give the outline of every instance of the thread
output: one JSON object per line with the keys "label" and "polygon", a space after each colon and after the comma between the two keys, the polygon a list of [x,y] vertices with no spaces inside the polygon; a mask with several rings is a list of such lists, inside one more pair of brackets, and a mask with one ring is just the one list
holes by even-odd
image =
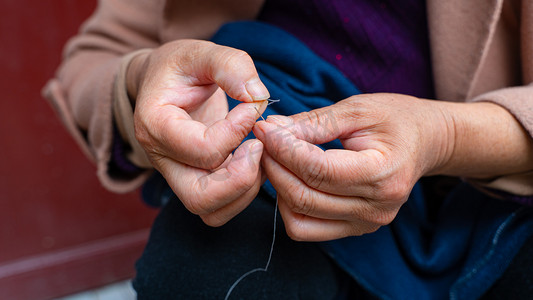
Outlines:
{"label": "thread", "polygon": [[269,99],[271,98],[267,99],[267,106],[272,104],[275,103],[279,102],[281,100],[279,99]]}
{"label": "thread", "polygon": [[[267,272],[271,261],[275,242],[276,236],[276,224],[277,220],[278,202],[277,197],[276,200],[274,213],[273,236],[268,259],[266,264],[264,268],[256,268],[249,271],[245,273],[234,282],[228,291],[225,297],[225,300],[228,300],[232,292],[237,285],[245,278],[251,274],[255,273],[260,271]],[[267,106],[280,101],[280,99],[267,99]],[[253,108],[260,114],[261,120],[266,121],[265,119],[256,107]]]}
{"label": "thread", "polygon": [[231,294],[234,289],[239,283],[241,281],[249,275],[254,273],[257,272],[262,271],[267,272],[271,261],[276,237],[276,224],[277,218],[278,204],[278,200],[276,199],[274,214],[273,236],[269,255],[268,260],[264,268],[259,268],[253,269],[245,273],[235,281],[228,291],[226,295],[225,300],[228,300]]}

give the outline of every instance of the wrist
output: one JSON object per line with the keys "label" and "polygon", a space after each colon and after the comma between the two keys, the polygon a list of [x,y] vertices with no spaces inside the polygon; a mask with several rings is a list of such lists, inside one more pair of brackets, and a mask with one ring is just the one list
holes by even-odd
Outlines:
{"label": "wrist", "polygon": [[135,101],[137,97],[139,88],[140,88],[147,67],[148,57],[151,51],[147,50],[141,50],[135,55],[131,59],[126,70],[126,88],[128,96],[133,107],[135,107]]}
{"label": "wrist", "polygon": [[441,107],[447,123],[452,133],[447,142],[452,149],[449,153],[434,170],[434,174],[457,176],[481,179],[530,171],[533,167],[533,143],[530,137],[518,121],[504,108],[496,104],[488,102],[462,103],[441,102]]}
{"label": "wrist", "polygon": [[453,155],[455,147],[457,133],[454,119],[447,106],[447,102],[432,100],[422,100],[428,109],[427,110],[424,121],[420,126],[426,130],[426,140],[422,145],[426,150],[426,167],[423,176],[439,175],[443,175],[443,170],[447,168]]}
{"label": "wrist", "polygon": [[136,76],[131,76],[136,73],[132,72],[131,63],[134,58],[144,53],[148,54],[150,50],[148,49],[143,49],[131,53],[124,56],[119,66],[113,89],[113,96],[112,109],[114,120],[120,135],[124,142],[128,144],[131,148],[131,153],[128,154],[128,159],[137,166],[143,168],[150,168],[151,164],[146,155],[143,149],[139,144],[135,137],[133,114],[133,110],[135,102],[135,98],[130,95],[130,87],[135,87],[135,91],[136,93],[137,84],[133,85],[132,82]]}

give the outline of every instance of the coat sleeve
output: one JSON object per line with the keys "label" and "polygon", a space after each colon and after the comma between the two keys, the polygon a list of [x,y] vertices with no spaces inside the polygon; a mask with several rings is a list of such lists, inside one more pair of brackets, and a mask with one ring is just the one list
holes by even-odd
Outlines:
{"label": "coat sleeve", "polygon": [[64,50],[62,62],[54,78],[47,83],[42,91],[68,130],[87,157],[96,164],[98,179],[108,189],[118,193],[131,191],[141,185],[149,174],[150,169],[144,169],[133,176],[125,176],[110,171],[111,154],[113,142],[113,97],[116,79],[121,68],[131,57],[131,53],[139,49],[154,48],[159,46],[158,30],[164,5],[164,0],[101,0],[92,16],[82,25],[80,32],[67,43]]}
{"label": "coat sleeve", "polygon": [[[523,127],[532,139],[533,137],[533,1],[522,1],[521,7],[520,36],[520,68],[522,72],[522,86],[510,87],[496,90],[478,95],[470,101],[488,101],[499,105],[507,109]],[[500,191],[506,194],[517,196],[527,197],[533,200],[533,171],[520,174],[512,174],[485,180],[471,180],[471,182],[483,188],[495,191]]]}

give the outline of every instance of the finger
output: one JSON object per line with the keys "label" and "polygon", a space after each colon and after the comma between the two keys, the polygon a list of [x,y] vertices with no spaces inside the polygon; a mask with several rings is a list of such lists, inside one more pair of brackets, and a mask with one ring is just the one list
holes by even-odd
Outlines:
{"label": "finger", "polygon": [[214,212],[239,198],[256,185],[257,178],[259,171],[259,166],[263,148],[262,143],[257,140],[249,140],[239,146],[226,167],[218,169],[214,172],[196,168],[164,158],[159,161],[156,167],[164,176],[176,195],[191,212],[200,215],[206,215]]}
{"label": "finger", "polygon": [[298,138],[313,144],[322,144],[347,135],[353,132],[353,128],[352,122],[347,122],[342,119],[344,117],[334,105],[314,110],[308,112],[304,112],[291,116],[271,115],[267,117],[267,122],[286,128]]}
{"label": "finger", "polygon": [[296,138],[294,134],[285,128],[266,122],[256,122],[254,129],[255,136],[262,141],[269,155],[305,182],[305,184],[316,189],[333,194],[350,196],[355,195],[366,198],[374,198],[376,194],[376,186],[372,186],[374,182],[379,182],[380,177],[387,176],[386,169],[380,163],[383,159],[381,153],[372,149],[363,151],[339,150],[330,150],[324,151],[318,147],[306,141]]}
{"label": "finger", "polygon": [[261,173],[258,173],[253,187],[232,202],[225,206],[209,214],[200,216],[204,222],[210,226],[216,227],[224,225],[226,223],[242,211],[254,200],[258,193],[262,184],[261,179]]}
{"label": "finger", "polygon": [[355,236],[373,232],[377,230],[380,226],[369,225],[362,223],[352,223],[340,220],[328,220],[316,218],[306,215],[296,213],[291,210],[282,197],[278,196],[278,200],[279,210],[285,225],[287,234],[293,239],[297,241],[309,241],[316,242],[332,240],[342,238],[349,236]]}
{"label": "finger", "polygon": [[339,220],[351,221],[356,220],[379,224],[387,224],[391,221],[389,213],[389,208],[384,208],[379,203],[357,197],[351,197],[339,196],[322,192],[309,187],[300,179],[287,169],[275,161],[265,152],[262,158],[262,164],[269,179],[276,190],[278,195],[283,198],[286,204],[292,212],[320,219]]}
{"label": "finger", "polygon": [[162,107],[155,114],[152,122],[143,126],[144,130],[140,130],[137,135],[138,139],[148,152],[153,152],[160,157],[168,157],[178,162],[202,169],[214,169],[220,166],[228,156],[242,141],[248,135],[260,114],[266,109],[267,101],[250,103],[242,103],[238,105],[227,114],[225,118],[207,126],[200,122],[190,119],[186,112],[175,106],[170,105]]}
{"label": "finger", "polygon": [[375,130],[377,125],[383,118],[384,110],[377,109],[375,95],[371,94],[359,94],[346,99],[329,106],[306,112],[299,113],[291,116],[272,115],[267,118],[267,121],[285,127],[299,138],[314,144],[322,144],[337,139],[345,140],[356,135],[360,138],[365,135],[367,131]]}
{"label": "finger", "polygon": [[266,88],[259,78],[254,64],[250,56],[244,51],[203,41],[191,41],[186,49],[181,49],[180,54],[183,55],[179,62],[179,69],[185,74],[193,77],[198,81],[192,83],[201,85],[211,83],[215,83],[219,86],[231,97],[239,101],[248,102],[266,100],[270,96]]}

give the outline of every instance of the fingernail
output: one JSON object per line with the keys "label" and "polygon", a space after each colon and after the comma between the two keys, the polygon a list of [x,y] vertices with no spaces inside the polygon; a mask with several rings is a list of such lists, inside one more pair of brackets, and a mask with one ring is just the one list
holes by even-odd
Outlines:
{"label": "fingernail", "polygon": [[269,99],[270,95],[267,89],[261,81],[257,78],[246,82],[245,87],[248,93],[251,97],[253,101],[259,101]]}
{"label": "fingernail", "polygon": [[293,123],[292,119],[288,117],[280,115],[271,115],[267,117],[266,121],[268,122],[277,124],[283,126],[287,126]]}
{"label": "fingernail", "polygon": [[259,114],[258,118],[263,114],[268,104],[268,101],[264,100],[261,101],[253,102],[253,104],[252,104],[254,108]]}

